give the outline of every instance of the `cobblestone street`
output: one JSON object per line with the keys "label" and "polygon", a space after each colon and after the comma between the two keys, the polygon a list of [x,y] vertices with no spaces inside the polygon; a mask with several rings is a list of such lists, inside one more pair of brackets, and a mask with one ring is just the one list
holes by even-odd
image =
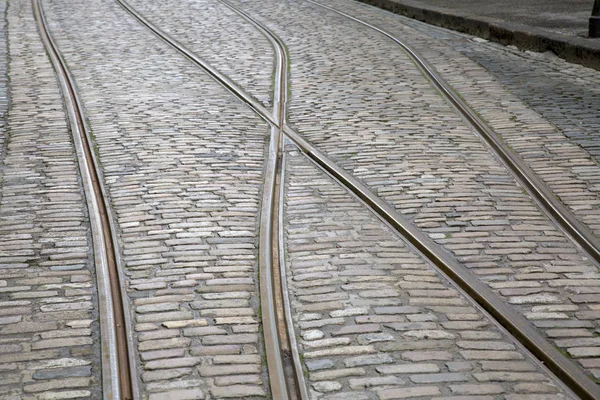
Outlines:
{"label": "cobblestone street", "polygon": [[494,400],[600,399],[600,72],[545,53],[534,53],[422,23],[352,0],[179,0],[175,1],[111,0],[0,0],[0,400],[103,399],[205,399],[376,400],[399,399]]}

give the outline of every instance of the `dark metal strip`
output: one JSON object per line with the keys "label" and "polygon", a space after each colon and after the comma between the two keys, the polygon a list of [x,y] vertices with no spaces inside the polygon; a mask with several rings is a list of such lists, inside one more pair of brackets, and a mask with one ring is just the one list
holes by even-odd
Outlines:
{"label": "dark metal strip", "polygon": [[[280,217],[274,223],[279,238],[272,238],[277,244],[272,245],[279,247],[277,261],[279,265],[279,272],[280,280],[274,283],[282,305],[277,307],[277,314],[283,323],[279,324],[280,336],[282,343],[280,350],[284,353],[290,352],[291,358],[286,354],[282,359],[284,371],[291,371],[293,376],[286,374],[287,380],[287,392],[291,399],[309,400],[309,398],[296,341],[295,334],[285,279],[285,257],[284,253],[283,228],[281,216],[282,211],[284,170],[282,153],[283,137],[279,136],[280,148],[278,155],[278,184],[279,190],[277,201]],[[218,0],[249,22],[264,36],[269,40],[275,52],[276,58],[276,66],[274,88],[274,96],[273,113],[275,121],[279,127],[286,122],[288,81],[287,76],[289,61],[287,50],[281,39],[266,27],[243,11],[224,0]],[[289,349],[284,349],[284,344]]]}

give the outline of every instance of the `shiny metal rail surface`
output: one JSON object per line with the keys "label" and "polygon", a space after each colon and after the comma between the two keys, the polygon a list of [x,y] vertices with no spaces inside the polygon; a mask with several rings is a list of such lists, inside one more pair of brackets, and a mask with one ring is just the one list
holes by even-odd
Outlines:
{"label": "shiny metal rail surface", "polygon": [[268,370],[271,390],[273,398],[289,399],[281,351],[281,339],[278,331],[274,288],[275,284],[272,272],[275,267],[273,257],[277,249],[274,240],[276,227],[274,227],[274,210],[278,196],[277,191],[278,169],[280,154],[281,132],[277,126],[272,125],[265,178],[264,190],[260,226],[259,253],[260,287],[263,329]]}
{"label": "shiny metal rail surface", "polygon": [[533,325],[511,307],[507,305],[472,273],[468,270],[382,200],[376,196],[356,178],[346,172],[319,151],[285,123],[277,124],[276,117],[271,115],[254,99],[232,82],[181,45],[167,36],[128,6],[121,0],[116,0],[156,34],[202,68],[272,125],[278,126],[288,138],[294,142],[308,157],[363,201],[371,210],[388,223],[400,234],[404,237],[424,256],[430,260],[453,280],[495,318],[520,342],[540,360],[576,393],[583,399],[600,399],[600,388],[578,368],[575,364],[556,349],[542,336]]}
{"label": "shiny metal rail surface", "polygon": [[[272,37],[245,13],[226,2],[221,2],[227,6],[258,28],[272,43],[277,55],[274,91],[273,112],[269,113],[259,102],[244,92],[233,82],[199,57],[191,52],[153,24],[123,0],[116,0],[121,6],[155,34],[205,71],[218,82],[243,101],[261,117],[267,121],[271,127],[263,202],[261,213],[259,257],[261,301],[263,328],[270,385],[273,399],[307,399],[301,395],[306,392],[306,388],[300,389],[298,383],[303,371],[296,369],[299,355],[291,350],[290,336],[286,329],[292,324],[285,319],[291,316],[283,312],[284,307],[277,304],[283,303],[281,281],[273,278],[274,270],[279,273],[278,220],[275,209],[279,209],[280,193],[279,184],[281,180],[280,170],[281,162],[282,125],[285,120],[287,84],[287,58],[282,50],[283,46],[277,46]],[[293,379],[289,379],[284,364],[293,370]],[[286,347],[292,354],[292,360],[284,356]],[[278,324],[278,320],[286,320],[284,324]]]}
{"label": "shiny metal rail surface", "polygon": [[278,236],[271,236],[272,243],[278,248],[279,252],[277,259],[279,279],[277,283],[279,295],[279,299],[282,304],[278,305],[278,313],[283,314],[279,317],[283,322],[280,327],[280,338],[285,348],[280,349],[285,353],[289,353],[289,357],[284,360],[284,368],[292,372],[292,376],[288,376],[287,388],[289,397],[304,400],[309,398],[299,355],[295,339],[293,324],[287,291],[283,250],[282,233],[283,222],[282,217],[283,184],[285,173],[283,166],[282,151],[284,143],[283,132],[283,127],[286,123],[287,105],[289,56],[281,39],[271,31],[243,11],[224,0],[218,0],[248,21],[268,39],[273,47],[276,55],[274,88],[273,115],[275,120],[278,137],[271,136],[271,144],[276,141],[278,146],[276,157],[270,156],[277,169],[275,189],[280,189],[273,195],[277,196],[277,202],[280,216],[269,215],[273,220],[272,225],[277,225]]}
{"label": "shiny metal rail surface", "polygon": [[[248,15],[226,1],[218,0],[254,26],[258,31],[270,41],[276,55],[273,90],[273,117],[275,124],[271,124],[271,131],[261,217],[259,256],[261,299],[262,310],[267,310],[267,315],[263,315],[263,328],[265,336],[266,355],[272,393],[274,398],[291,399],[301,398],[297,377],[302,375],[302,370],[297,370],[292,360],[298,357],[293,351],[290,341],[291,336],[287,329],[289,325],[287,318],[291,316],[284,314],[284,292],[282,288],[280,247],[278,237],[281,230],[276,210],[281,208],[281,184],[282,180],[281,161],[283,134],[280,126],[285,119],[286,110],[287,76],[287,58],[272,36]],[[290,369],[293,374],[285,374]]]}
{"label": "shiny metal rail surface", "polygon": [[92,147],[89,132],[81,105],[72,79],[64,62],[61,57],[48,29],[40,0],[32,0],[34,13],[38,26],[39,32],[60,84],[69,118],[70,128],[75,145],[91,223],[96,273],[97,274],[101,335],[101,353],[103,398],[107,399],[126,400],[138,398],[136,382],[131,371],[130,344],[128,332],[130,324],[125,320],[126,304],[123,300],[115,238],[103,188]]}
{"label": "shiny metal rail surface", "polygon": [[272,128],[277,131],[277,138],[272,132],[271,139],[271,146],[275,141],[278,147],[277,154],[270,155],[269,162],[276,168],[275,191],[273,195],[277,197],[273,203],[279,211],[279,216],[271,215],[273,229],[271,242],[279,253],[271,256],[277,259],[272,268],[277,268],[279,278],[275,283],[277,296],[281,304],[277,304],[278,318],[283,322],[279,324],[281,345],[280,352],[284,353],[286,357],[282,360],[284,369],[291,372],[291,376],[286,373],[288,394],[290,398],[305,400],[309,398],[295,338],[293,323],[287,292],[287,286],[285,278],[284,250],[282,241],[283,235],[282,205],[283,193],[283,183],[285,174],[282,150],[284,145],[284,140],[282,126],[286,123],[287,105],[289,56],[281,39],[246,13],[224,0],[219,0],[250,23],[269,40],[275,51],[276,60],[275,65],[275,76],[273,92],[274,96],[273,105],[273,115],[277,125]]}
{"label": "shiny metal rail surface", "polygon": [[596,263],[600,266],[600,241],[589,228],[580,222],[575,216],[555,195],[548,187],[522,159],[519,155],[503,142],[499,135],[482,120],[478,115],[423,57],[409,45],[382,29],[334,8],[312,0],[305,0],[313,4],[338,14],[378,32],[390,39],[400,46],[413,61],[422,73],[430,82],[452,105],[482,138],[497,155],[546,214],[560,226]]}
{"label": "shiny metal rail surface", "polygon": [[[600,399],[600,389],[583,371],[545,339],[531,323],[504,302],[473,274],[391,207],[371,192],[364,184],[337,165],[307,141],[284,122],[281,127],[285,135],[290,139],[310,158],[319,166],[358,197],[381,218],[390,224],[395,230],[409,241],[420,252],[453,280],[480,305],[495,318],[520,342],[564,382],[567,386],[584,399]],[[243,101],[247,103],[257,112],[264,108],[233,83],[226,86]],[[195,60],[201,60],[174,40],[167,42],[184,54],[192,54]],[[269,114],[261,114],[263,118],[273,124],[275,122]],[[223,81],[219,72],[213,76],[218,82]],[[199,65],[209,73],[214,69]],[[151,29],[156,33],[158,28]],[[165,35],[162,40],[167,40]],[[120,4],[123,0],[117,0]]]}
{"label": "shiny metal rail surface", "polygon": [[[267,172],[268,179],[264,185],[269,188],[265,192],[261,225],[261,242],[269,245],[260,248],[261,260],[271,265],[262,269],[273,272],[268,274],[260,274],[269,278],[273,275],[278,275],[279,279],[271,280],[269,287],[274,286],[274,293],[269,294],[269,297],[276,296],[275,317],[278,321],[279,341],[279,349],[276,356],[267,352],[267,361],[271,357],[278,357],[276,379],[286,378],[285,386],[287,393],[280,393],[291,399],[308,400],[308,394],[296,344],[291,313],[288,302],[285,274],[283,248],[281,240],[283,223],[281,219],[284,173],[282,155],[284,137],[282,127],[286,122],[288,83],[288,74],[289,58],[283,42],[274,34],[243,11],[224,0],[218,0],[251,24],[264,36],[269,40],[275,52],[276,59],[275,66],[275,75],[273,91],[273,115],[275,123],[272,127]],[[268,233],[268,237],[262,238],[262,232]],[[280,373],[279,368],[283,368],[283,377]],[[278,382],[277,387],[281,387],[282,383]],[[292,374],[285,374],[286,370]],[[277,216],[276,210],[280,210]]]}
{"label": "shiny metal rail surface", "polygon": [[[297,342],[293,322],[291,306],[289,296],[283,296],[285,317],[287,324],[287,330],[290,334],[289,335],[290,346],[293,358],[295,376],[296,374],[297,386],[301,400],[305,400],[309,399],[308,390],[303,371],[302,364],[299,354]],[[284,220],[284,207],[280,207],[278,216],[280,229],[278,238],[280,253],[280,266],[281,284],[283,293],[288,293],[288,289],[286,273],[285,257],[284,236],[283,228]],[[282,183],[286,173],[286,156],[284,151],[281,158],[281,181]],[[282,201],[284,198],[284,185],[280,183],[280,190],[279,197]],[[283,147],[286,144],[282,143]]]}

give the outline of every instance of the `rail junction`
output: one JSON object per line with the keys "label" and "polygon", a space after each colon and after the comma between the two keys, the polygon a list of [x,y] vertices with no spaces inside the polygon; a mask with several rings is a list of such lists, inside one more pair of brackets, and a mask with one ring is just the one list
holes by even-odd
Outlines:
{"label": "rail junction", "polygon": [[600,137],[600,73],[547,55],[524,52],[417,22],[351,0],[184,0],[159,2],[138,0],[12,0],[1,5],[0,134],[0,399],[357,399],[539,400],[600,398]]}

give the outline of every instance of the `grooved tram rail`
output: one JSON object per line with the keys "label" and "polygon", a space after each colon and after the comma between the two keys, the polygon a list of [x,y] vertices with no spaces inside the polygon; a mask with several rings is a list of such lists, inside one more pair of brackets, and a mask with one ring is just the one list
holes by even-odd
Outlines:
{"label": "grooved tram rail", "polygon": [[[597,386],[576,366],[556,349],[523,317],[506,304],[474,275],[408,222],[386,203],[376,196],[361,182],[338,166],[286,124],[285,116],[286,70],[287,54],[282,42],[265,27],[240,10],[225,2],[230,7],[256,26],[273,44],[278,58],[273,112],[269,113],[263,106],[218,71],[164,33],[122,0],[116,1],[156,34],[208,73],[250,107],[271,126],[271,138],[262,213],[260,247],[261,289],[265,290],[261,296],[268,361],[268,365],[273,397],[277,399],[298,398],[305,399],[307,395],[294,344],[291,338],[289,315],[280,309],[285,301],[279,298],[285,289],[285,281],[278,289],[271,273],[279,268],[277,258],[281,251],[277,244],[277,237],[281,235],[281,227],[276,218],[282,196],[281,149],[284,135],[291,140],[315,163],[358,197],[376,214],[390,225],[451,278],[514,335],[522,343],[583,399],[600,399],[600,392]],[[570,221],[570,214],[548,200],[543,188],[538,191],[537,184],[525,167],[514,173],[520,177],[521,183],[529,189],[533,197],[541,197],[547,212],[561,222],[561,226],[574,237],[581,237],[581,244],[592,256],[598,247],[577,221]],[[418,57],[412,50],[397,39],[383,31],[351,16],[315,2],[308,0],[312,3],[338,13],[374,29],[392,39],[414,56],[420,68],[442,93],[447,93],[454,106],[460,109],[465,104],[439,80],[436,72]],[[50,56],[64,75],[68,96],[75,98],[74,88],[55,48]],[[484,137],[489,130],[468,107],[463,112],[466,118],[473,123]],[[500,144],[496,146],[492,135],[490,139],[486,138],[510,166],[511,155],[503,155],[504,148]],[[84,121],[80,110],[75,108],[74,114],[83,138]],[[287,355],[282,349],[287,346],[292,352],[292,361],[283,360]],[[131,391],[125,386],[119,389],[124,397],[129,398]],[[285,368],[293,368],[295,377],[291,380],[286,375]],[[121,360],[121,371],[127,371],[129,367]],[[105,240],[110,239],[110,227],[104,233]],[[112,375],[113,382],[106,385],[113,388],[117,379]],[[283,331],[278,326],[278,321],[285,321]],[[33,1],[39,14],[39,0]],[[43,24],[43,16],[38,16],[38,23]],[[114,292],[115,299],[120,298],[122,294]],[[116,324],[124,328],[125,321]],[[101,188],[95,188],[96,193],[101,193]],[[108,224],[107,212],[103,215]]]}
{"label": "grooved tram rail", "polygon": [[117,251],[106,199],[90,140],[89,130],[86,125],[84,114],[72,79],[49,32],[41,4],[41,0],[31,0],[40,35],[57,75],[63,94],[65,104],[69,117],[72,136],[77,149],[77,154],[92,226],[92,233],[99,297],[100,312],[103,394],[105,399],[128,400],[139,398],[136,381],[131,371],[131,347],[128,337],[129,324],[125,317],[127,304],[123,299]]}
{"label": "grooved tram rail", "polygon": [[[368,188],[329,159],[282,121],[282,129],[286,136],[290,139],[310,158],[320,167],[345,186],[417,248],[424,256],[430,260],[449,276],[495,318],[520,342],[555,373],[573,390],[584,399],[600,399],[600,388],[588,377],[570,360],[561,353],[543,337],[538,332],[525,318],[508,306],[473,274],[441,249],[420,231],[409,223],[392,208],[373,194]],[[257,102],[236,85],[187,49],[164,33],[122,0],[116,0],[160,37],[210,74],[259,114],[264,119],[272,125],[278,125],[276,120]],[[379,32],[384,34],[400,44],[399,40],[376,28]],[[266,27],[262,26],[262,31],[271,33]],[[348,15],[340,13],[352,19],[359,21]],[[280,51],[285,52],[285,48],[280,47]],[[431,68],[427,67],[430,72],[435,73]],[[589,246],[585,249],[594,248]]]}

